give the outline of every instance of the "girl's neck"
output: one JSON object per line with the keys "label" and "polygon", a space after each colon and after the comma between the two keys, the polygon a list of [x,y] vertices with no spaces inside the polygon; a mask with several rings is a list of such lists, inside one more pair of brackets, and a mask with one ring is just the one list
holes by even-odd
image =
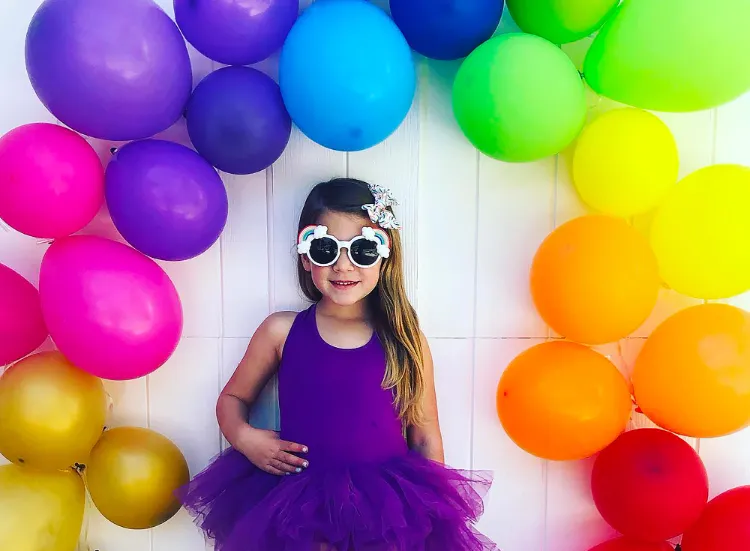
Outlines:
{"label": "girl's neck", "polygon": [[324,296],[317,304],[316,309],[323,315],[343,320],[358,320],[369,319],[369,314],[367,306],[367,300],[362,300],[352,305],[344,306],[338,305],[329,300]]}

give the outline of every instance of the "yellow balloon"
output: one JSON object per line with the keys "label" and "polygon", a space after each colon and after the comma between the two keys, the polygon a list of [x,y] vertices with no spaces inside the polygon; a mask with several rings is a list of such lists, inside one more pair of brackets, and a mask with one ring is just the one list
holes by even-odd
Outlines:
{"label": "yellow balloon", "polygon": [[710,166],[693,172],[676,185],[656,212],[650,228],[650,241],[658,260],[661,279],[671,288],[681,294],[700,299],[715,299],[728,298],[750,290],[750,247],[748,243],[750,230],[750,168],[737,165],[724,164]]}
{"label": "yellow balloon", "polygon": [[106,431],[93,450],[85,472],[86,483],[93,501],[101,514],[115,524],[128,529],[145,529],[157,526],[172,518],[179,510],[181,505],[174,496],[174,492],[189,481],[190,477],[187,462],[178,447],[166,437],[149,429],[132,427],[120,427]]}
{"label": "yellow balloon", "polygon": [[11,551],[75,551],[81,531],[84,513],[85,488],[80,476],[72,471],[43,471],[30,467],[23,467],[13,464],[0,466],[0,549]]}
{"label": "yellow balloon", "polygon": [[623,108],[607,112],[597,118],[583,130],[575,146],[572,169],[573,182],[582,200],[595,210],[615,216],[628,217],[647,212],[655,208],[678,179],[679,158],[676,142],[669,128],[656,116],[646,111],[633,108]]}
{"label": "yellow balloon", "polygon": [[52,470],[61,470],[86,461],[92,448],[103,432],[107,413],[107,396],[101,380],[75,367],[58,351],[36,353],[14,364],[0,378],[0,453],[12,462]]}

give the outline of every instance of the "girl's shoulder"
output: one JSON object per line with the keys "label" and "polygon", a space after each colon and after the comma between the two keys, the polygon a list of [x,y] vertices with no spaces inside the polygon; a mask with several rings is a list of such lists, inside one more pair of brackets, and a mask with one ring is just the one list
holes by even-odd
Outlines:
{"label": "girl's shoulder", "polygon": [[269,315],[257,330],[263,334],[265,338],[272,342],[277,351],[279,358],[281,357],[286,340],[290,333],[296,319],[302,312],[290,311],[278,311]]}

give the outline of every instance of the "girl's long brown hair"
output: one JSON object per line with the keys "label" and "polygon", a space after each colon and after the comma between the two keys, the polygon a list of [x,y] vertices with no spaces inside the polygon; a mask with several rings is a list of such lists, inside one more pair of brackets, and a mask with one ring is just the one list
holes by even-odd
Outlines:
{"label": "girl's long brown hair", "polygon": [[[417,314],[407,297],[404,281],[402,244],[398,230],[387,229],[392,244],[390,256],[381,263],[379,283],[367,300],[377,333],[385,349],[387,361],[386,372],[382,383],[384,388],[393,389],[394,399],[400,419],[405,426],[419,424],[423,419],[422,400],[424,393],[424,359]],[[316,185],[311,191],[302,210],[298,226],[298,232],[308,225],[317,224],[324,212],[334,212],[357,215],[369,222],[369,218],[362,209],[363,205],[373,203],[374,199],[367,183],[359,180],[347,178],[337,178]],[[323,297],[315,286],[310,273],[305,270],[300,256],[297,262],[298,281],[305,296],[316,303]]]}

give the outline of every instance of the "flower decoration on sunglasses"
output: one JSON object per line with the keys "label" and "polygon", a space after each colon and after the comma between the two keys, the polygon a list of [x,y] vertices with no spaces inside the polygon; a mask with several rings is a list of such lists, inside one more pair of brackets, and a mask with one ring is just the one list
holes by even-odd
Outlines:
{"label": "flower decoration on sunglasses", "polygon": [[399,230],[401,227],[395,216],[388,208],[389,207],[398,205],[398,203],[389,190],[383,186],[371,184],[369,184],[370,190],[374,197],[374,203],[363,205],[362,209],[367,211],[372,222],[376,223],[385,229],[392,229]]}
{"label": "flower decoration on sunglasses", "polygon": [[367,226],[363,227],[360,235],[356,236],[351,241],[340,241],[334,236],[328,234],[328,227],[320,225],[311,225],[304,228],[299,234],[297,249],[299,254],[306,255],[313,264],[323,267],[335,264],[338,260],[342,249],[346,248],[349,260],[357,267],[366,268],[374,266],[380,258],[387,259],[390,255],[390,239],[385,231]]}

